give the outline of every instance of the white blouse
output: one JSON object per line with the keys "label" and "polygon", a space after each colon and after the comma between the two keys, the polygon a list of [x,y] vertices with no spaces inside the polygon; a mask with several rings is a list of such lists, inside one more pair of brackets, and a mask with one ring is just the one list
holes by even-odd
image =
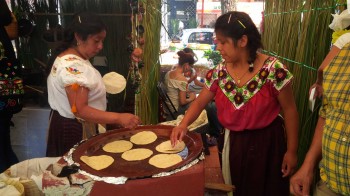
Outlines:
{"label": "white blouse", "polygon": [[105,111],[107,103],[105,86],[103,82],[101,74],[93,67],[89,60],[85,60],[77,56],[72,54],[68,54],[61,57],[57,57],[55,60],[50,73],[47,80],[48,94],[48,99],[50,107],[54,110],[58,111],[61,116],[68,118],[75,118],[74,114],[71,111],[71,107],[68,98],[66,94],[65,87],[76,83],[81,86],[85,87],[89,89],[88,100],[88,105],[94,108]]}
{"label": "white blouse", "polygon": [[169,72],[167,72],[165,76],[165,85],[167,89],[167,93],[171,101],[174,105],[176,109],[178,109],[180,104],[179,103],[179,91],[187,91],[187,82],[185,81],[177,80],[177,78],[173,79],[170,79],[169,74]]}

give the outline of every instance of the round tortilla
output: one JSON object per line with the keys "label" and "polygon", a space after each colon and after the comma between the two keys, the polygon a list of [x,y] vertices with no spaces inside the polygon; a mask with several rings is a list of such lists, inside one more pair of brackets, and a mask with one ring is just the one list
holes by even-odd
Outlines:
{"label": "round tortilla", "polygon": [[153,151],[145,148],[138,148],[130,150],[124,152],[121,157],[125,160],[128,161],[134,161],[143,160],[149,157],[153,154]]}
{"label": "round tortilla", "polygon": [[110,166],[114,161],[114,160],[111,156],[105,155],[101,155],[97,156],[81,156],[80,159],[90,167],[96,170],[101,170],[106,168]]}
{"label": "round tortilla", "polygon": [[150,164],[158,168],[167,168],[172,166],[176,164],[181,162],[182,160],[181,156],[177,154],[160,154],[156,155],[151,158],[150,157],[149,164]]}
{"label": "round tortilla", "polygon": [[126,85],[126,79],[121,75],[115,72],[110,72],[106,74],[102,78],[106,88],[106,92],[111,94],[115,94],[119,93],[125,89]]}
{"label": "round tortilla", "polygon": [[104,146],[103,145],[103,150],[107,152],[114,153],[119,153],[124,152],[131,149],[133,145],[130,141],[122,140],[119,140],[115,141],[108,143]]}
{"label": "round tortilla", "polygon": [[140,132],[132,136],[130,139],[131,142],[138,145],[144,145],[149,144],[153,142],[157,139],[157,136],[154,132],[150,131],[143,131],[141,132]]}
{"label": "round tortilla", "polygon": [[162,143],[157,146],[156,145],[156,149],[158,152],[165,153],[177,153],[182,151],[185,147],[185,143],[183,141],[179,142],[177,142],[177,144],[173,147],[171,146],[171,142],[172,141],[168,140],[163,142]]}

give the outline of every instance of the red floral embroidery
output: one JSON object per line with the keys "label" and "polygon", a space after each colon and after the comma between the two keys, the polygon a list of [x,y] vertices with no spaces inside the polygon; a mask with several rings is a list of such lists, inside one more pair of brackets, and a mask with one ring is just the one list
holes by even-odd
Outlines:
{"label": "red floral embroidery", "polygon": [[258,82],[256,80],[252,80],[252,81],[248,83],[247,87],[250,92],[254,92],[257,88],[258,86]]}
{"label": "red floral embroidery", "polygon": [[282,68],[277,68],[275,72],[275,77],[277,81],[277,82],[281,82],[282,81],[286,78],[287,74],[287,72]]}
{"label": "red floral embroidery", "polygon": [[234,100],[237,105],[241,105],[239,104],[243,103],[244,99],[243,95],[240,93],[238,91],[234,97]]}
{"label": "red floral embroidery", "polygon": [[223,79],[227,77],[227,72],[224,70],[220,70],[218,75],[219,79]]}
{"label": "red floral embroidery", "polygon": [[269,73],[268,69],[265,68],[263,69],[259,72],[259,78],[263,81],[268,77]]}
{"label": "red floral embroidery", "polygon": [[209,81],[210,81],[213,75],[213,69],[211,70],[209,70],[206,75],[206,79]]}
{"label": "red floral embroidery", "polygon": [[231,92],[235,87],[235,85],[232,81],[228,81],[225,85],[224,87],[227,92]]}

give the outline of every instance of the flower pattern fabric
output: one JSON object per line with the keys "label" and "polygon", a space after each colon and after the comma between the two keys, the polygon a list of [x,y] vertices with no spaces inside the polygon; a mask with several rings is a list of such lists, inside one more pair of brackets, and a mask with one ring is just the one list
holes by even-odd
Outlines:
{"label": "flower pattern fabric", "polygon": [[243,86],[239,87],[234,80],[227,72],[225,64],[220,64],[215,68],[207,72],[206,79],[205,83],[209,89],[215,80],[218,80],[218,84],[226,96],[232,103],[236,109],[238,109],[244,106],[262,87],[266,82],[272,82],[275,89],[279,91],[283,87],[290,81],[293,76],[282,63],[273,57],[269,57],[264,63],[264,64],[258,73],[252,78]]}

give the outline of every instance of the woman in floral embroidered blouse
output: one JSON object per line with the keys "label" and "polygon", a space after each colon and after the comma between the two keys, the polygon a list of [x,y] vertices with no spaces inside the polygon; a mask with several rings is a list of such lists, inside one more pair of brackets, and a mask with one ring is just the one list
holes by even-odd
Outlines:
{"label": "woman in floral embroidered blouse", "polygon": [[[222,167],[225,183],[235,185],[236,189],[235,195],[241,196],[278,195],[289,195],[289,177],[295,169],[297,163],[298,123],[298,116],[291,86],[292,75],[278,59],[263,54],[258,51],[262,46],[261,37],[256,27],[249,16],[245,13],[236,11],[224,14],[217,19],[215,26],[215,30],[217,42],[217,48],[225,61],[208,72],[206,76],[205,87],[191,105],[181,123],[173,129],[171,136],[172,145],[182,138],[188,131],[186,127],[194,121],[208,102],[215,96],[218,117],[220,122],[225,128],[225,133],[219,137],[219,147],[222,152]],[[282,111],[284,119],[279,115]]]}
{"label": "woman in floral embroidered blouse", "polygon": [[127,113],[123,113],[107,112],[106,89],[100,73],[92,66],[89,60],[101,51],[103,47],[103,42],[106,36],[106,28],[102,21],[97,15],[87,12],[76,14],[70,26],[66,29],[65,36],[65,42],[56,49],[49,62],[50,68],[50,73],[47,80],[48,92],[48,100],[52,110],[50,118],[49,131],[46,156],[53,157],[62,156],[71,148],[83,139],[83,134],[96,134],[96,124],[117,124],[123,127],[134,128],[140,124],[140,120],[137,116]]}

